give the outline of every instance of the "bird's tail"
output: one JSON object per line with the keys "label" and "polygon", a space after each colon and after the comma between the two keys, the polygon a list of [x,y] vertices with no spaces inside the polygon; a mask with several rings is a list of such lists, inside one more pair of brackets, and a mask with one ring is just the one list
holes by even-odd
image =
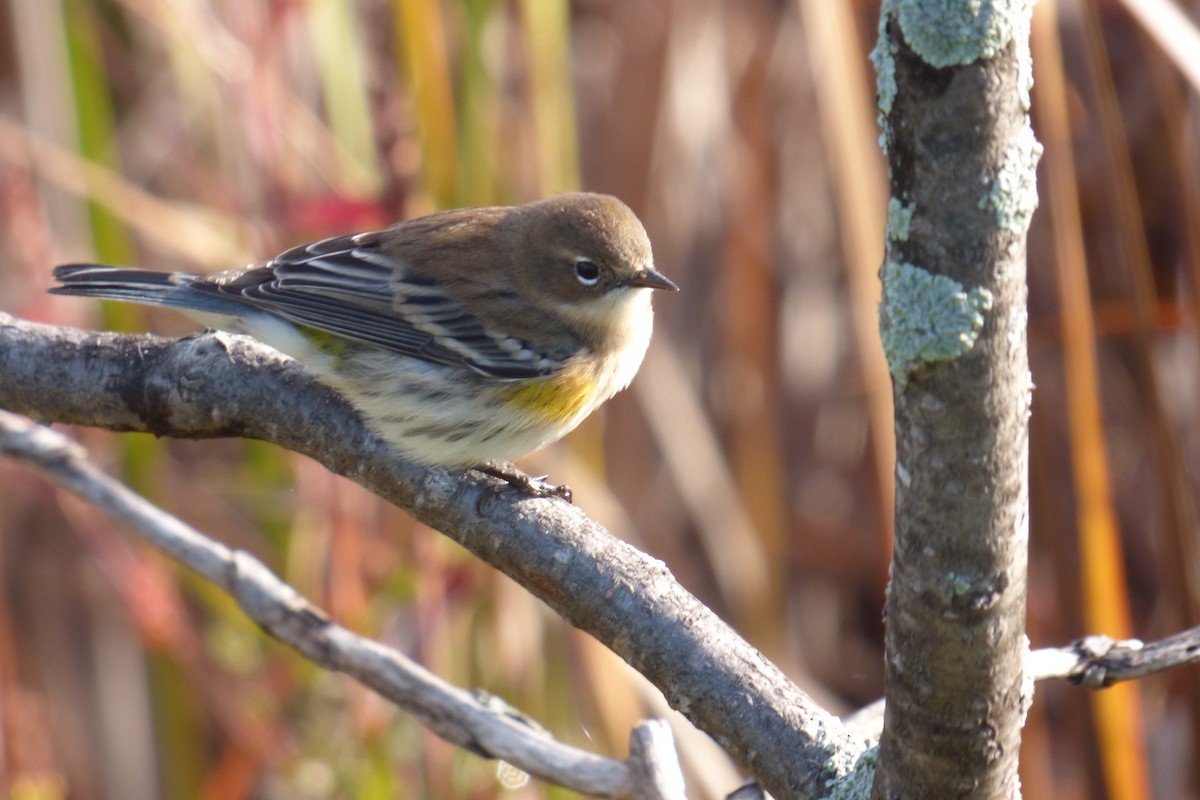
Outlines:
{"label": "bird's tail", "polygon": [[90,297],[155,305],[174,306],[182,305],[177,295],[180,289],[185,289],[196,276],[182,273],[167,273],[129,268],[114,267],[92,264],[67,264],[54,268],[54,277],[63,285],[53,287],[48,291],[54,294]]}

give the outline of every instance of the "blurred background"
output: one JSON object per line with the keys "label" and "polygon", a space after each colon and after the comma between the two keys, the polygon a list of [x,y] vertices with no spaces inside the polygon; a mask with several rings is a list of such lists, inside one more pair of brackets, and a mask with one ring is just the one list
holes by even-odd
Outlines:
{"label": "blurred background", "polygon": [[[657,299],[657,335],[638,380],[565,442],[523,462],[574,487],[578,504],[619,535],[665,561],[681,581],[837,714],[881,696],[881,614],[890,548],[891,390],[877,337],[876,307],[887,194],[867,54],[875,42],[878,0],[463,0],[0,0],[0,309],[26,319],[182,336],[195,328],[172,314],[46,296],[53,264],[80,259],[188,270],[224,269],[270,256],[289,245],[457,205],[519,202],[578,187],[618,194],[646,221],[660,266],[684,291]],[[1042,205],[1030,235],[1030,345],[1033,374],[1030,637],[1034,646],[1059,645],[1089,633],[1156,638],[1200,622],[1198,282],[1200,278],[1200,156],[1194,44],[1200,3],[1182,9],[1162,0],[1040,0],[1034,20],[1034,126],[1047,149],[1039,171]],[[318,671],[260,633],[228,601],[82,503],[12,464],[0,462],[0,782],[10,798],[569,798],[570,791],[499,779],[496,765],[455,750],[347,679]],[[261,443],[171,441],[81,429],[72,431],[105,467],[164,508],[233,546],[250,550],[343,624],[401,648],[447,680],[500,695],[572,744],[621,758],[637,719],[667,714],[661,697],[607,651],[443,537],[306,459]],[[1025,798],[1183,798],[1200,796],[1200,667],[1095,694],[1059,683],[1039,686],[1024,738],[1022,781]],[[736,787],[737,772],[684,723],[676,729],[693,799],[719,797]]]}

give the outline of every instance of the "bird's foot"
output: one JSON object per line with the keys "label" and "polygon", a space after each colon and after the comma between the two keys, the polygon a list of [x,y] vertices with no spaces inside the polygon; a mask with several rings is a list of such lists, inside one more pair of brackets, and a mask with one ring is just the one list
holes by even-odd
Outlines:
{"label": "bird's foot", "polygon": [[550,483],[545,480],[546,476],[533,477],[527,474],[510,463],[488,463],[475,467],[477,471],[503,480],[507,485],[495,488],[499,491],[514,490],[531,497],[540,498],[555,497],[571,503],[573,494],[569,486]]}

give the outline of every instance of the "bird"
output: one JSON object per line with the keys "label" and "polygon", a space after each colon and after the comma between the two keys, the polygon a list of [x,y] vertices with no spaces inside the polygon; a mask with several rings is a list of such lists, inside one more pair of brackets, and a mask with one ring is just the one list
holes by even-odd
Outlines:
{"label": "bird", "polygon": [[56,267],[54,294],[114,300],[173,308],[207,327],[250,336],[295,359],[346,398],[373,431],[408,458],[425,465],[457,470],[477,468],[530,495],[570,498],[570,489],[524,474],[510,462],[563,437],[634,378],[647,350],[653,327],[651,296],[656,290],[677,291],[677,285],[655,268],[650,240],[640,220],[626,204],[612,195],[575,191],[520,205],[458,208],[403,221],[382,230],[338,236],[294,247],[263,263],[211,274],[168,272],[93,264],[67,264]]}

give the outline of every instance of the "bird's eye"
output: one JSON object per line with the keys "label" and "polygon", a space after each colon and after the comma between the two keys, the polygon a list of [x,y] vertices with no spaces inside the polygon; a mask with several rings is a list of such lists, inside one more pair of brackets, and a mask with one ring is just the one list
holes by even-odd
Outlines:
{"label": "bird's eye", "polygon": [[594,263],[585,259],[581,259],[575,263],[575,274],[580,283],[586,286],[593,286],[598,282],[601,272],[599,267]]}

